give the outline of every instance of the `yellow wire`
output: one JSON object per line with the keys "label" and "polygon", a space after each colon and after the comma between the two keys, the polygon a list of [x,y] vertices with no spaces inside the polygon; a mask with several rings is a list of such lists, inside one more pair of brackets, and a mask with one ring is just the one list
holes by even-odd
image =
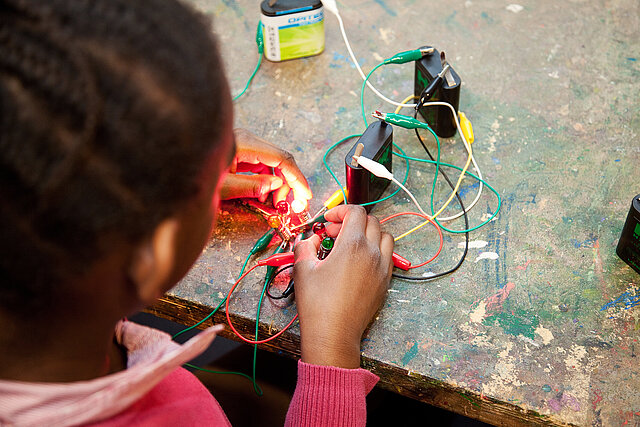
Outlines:
{"label": "yellow wire", "polygon": [[[452,192],[450,196],[443,206],[431,217],[434,219],[440,215],[449,204],[455,196],[467,171],[472,159],[472,151],[471,144],[463,144],[467,150],[469,155],[466,163],[460,175],[455,187]],[[397,241],[409,235],[418,230],[429,223],[431,221],[425,221],[406,232],[395,238],[394,241]],[[411,95],[403,100],[400,107],[399,105],[395,111],[395,114],[399,114],[398,113],[402,107],[402,105],[415,98],[418,96]],[[465,137],[461,135],[462,139]],[[457,123],[457,118],[455,118],[455,119]]]}
{"label": "yellow wire", "polygon": [[414,95],[410,95],[404,99],[396,109],[394,112],[394,114],[398,114],[405,104],[411,100],[419,98],[418,97]]}

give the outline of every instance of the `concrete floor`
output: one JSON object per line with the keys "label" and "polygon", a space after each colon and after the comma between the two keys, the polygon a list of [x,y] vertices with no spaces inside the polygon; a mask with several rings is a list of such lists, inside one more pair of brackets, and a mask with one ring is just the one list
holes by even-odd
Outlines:
{"label": "concrete floor", "polygon": [[[296,384],[296,361],[259,349],[257,357],[257,381],[263,392],[262,396],[257,396],[249,380],[233,375],[221,375],[198,371],[193,372],[214,395],[225,411],[230,421],[235,427],[254,426],[258,425],[266,427],[283,425],[287,409]],[[403,426],[426,425],[451,426],[456,427],[467,426],[480,427],[488,425],[378,388],[375,388],[367,397],[368,426],[386,426],[394,424]],[[251,347],[218,337],[210,348],[200,356],[192,361],[194,365],[204,367],[211,370],[237,371],[249,374],[252,364],[253,351]],[[144,313],[140,313],[130,318],[132,321],[151,326],[173,334],[183,329],[182,325]],[[193,335],[191,331],[178,338],[181,342]]]}

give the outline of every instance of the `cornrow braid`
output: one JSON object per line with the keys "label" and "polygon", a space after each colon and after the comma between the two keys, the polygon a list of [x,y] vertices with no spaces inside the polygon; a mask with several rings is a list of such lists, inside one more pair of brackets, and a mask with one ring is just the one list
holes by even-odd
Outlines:
{"label": "cornrow braid", "polygon": [[[4,22],[0,30],[0,43],[4,53],[0,59],[0,68],[12,81],[10,87],[14,99],[21,99],[26,108],[22,111],[20,120],[25,120],[27,113],[52,120],[34,124],[40,128],[30,128],[35,132],[41,132],[40,138],[51,132],[58,138],[53,141],[61,146],[50,147],[65,158],[53,167],[34,167],[23,162],[9,164],[19,166],[15,170],[21,180],[32,188],[37,188],[37,183],[46,183],[40,187],[41,197],[63,180],[63,175],[72,169],[72,161],[79,156],[76,151],[85,146],[84,142],[90,140],[95,126],[97,111],[97,96],[94,83],[85,62],[82,57],[72,56],[63,46],[69,42],[57,34],[50,34],[25,21],[13,22]],[[12,146],[11,156],[24,157],[24,151],[30,149],[48,149],[47,144]],[[7,108],[7,117],[15,112]],[[8,142],[13,139],[7,136],[3,140]],[[44,156],[32,156],[44,160]],[[44,172],[50,176],[40,176]],[[53,114],[45,114],[47,110]]]}
{"label": "cornrow braid", "polygon": [[143,237],[197,193],[203,163],[221,136],[221,119],[227,115],[222,100],[229,96],[223,68],[206,18],[174,0],[138,0],[134,2],[113,0],[3,0],[0,4],[0,225],[0,307],[17,315],[35,310],[62,287],[68,278],[78,274],[107,251],[118,237],[132,242]]}

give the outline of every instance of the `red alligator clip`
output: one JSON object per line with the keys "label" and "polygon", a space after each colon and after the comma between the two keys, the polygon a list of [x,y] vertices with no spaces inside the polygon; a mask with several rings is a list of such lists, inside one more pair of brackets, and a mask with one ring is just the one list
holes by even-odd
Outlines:
{"label": "red alligator clip", "polygon": [[272,266],[277,267],[282,266],[288,264],[294,264],[294,252],[288,252],[284,253],[275,254],[267,258],[258,261],[258,266]]}
{"label": "red alligator clip", "polygon": [[401,269],[405,271],[407,271],[411,265],[411,262],[399,255],[394,252],[392,255],[393,262],[394,266]]}

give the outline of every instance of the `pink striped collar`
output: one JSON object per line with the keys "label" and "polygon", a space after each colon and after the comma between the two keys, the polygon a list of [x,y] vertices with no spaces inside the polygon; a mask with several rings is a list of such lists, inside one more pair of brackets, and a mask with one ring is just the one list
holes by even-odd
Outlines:
{"label": "pink striped collar", "polygon": [[210,345],[217,333],[224,329],[223,325],[218,325],[208,328],[182,345],[173,342],[167,333],[126,321],[120,321],[116,327],[116,337],[119,343],[126,347],[128,355],[127,369],[120,372],[91,380],[71,383],[36,383],[0,380],[0,425],[38,426],[45,425],[69,426],[94,422],[110,417],[122,411],[143,396],[172,371],[200,354]]}

